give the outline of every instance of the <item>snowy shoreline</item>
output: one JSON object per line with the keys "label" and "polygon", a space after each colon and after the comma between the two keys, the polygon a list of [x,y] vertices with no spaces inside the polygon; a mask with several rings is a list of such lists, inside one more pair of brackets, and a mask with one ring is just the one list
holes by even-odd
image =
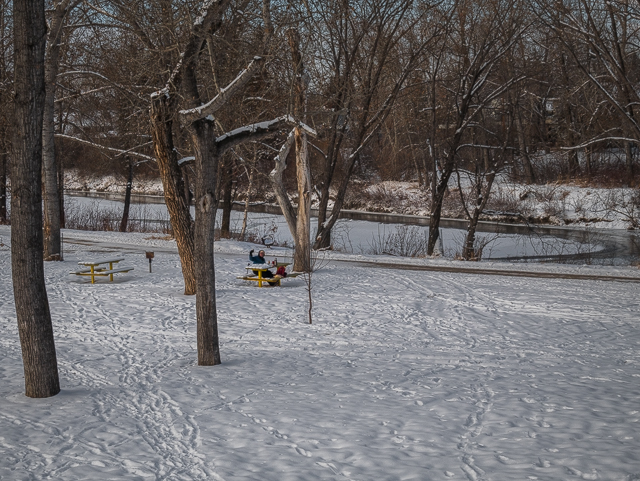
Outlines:
{"label": "snowy shoreline", "polygon": [[[581,227],[603,229],[625,230],[631,228],[640,221],[640,212],[635,204],[636,188],[608,188],[588,187],[566,184],[551,184],[533,185],[515,184],[501,176],[491,196],[503,205],[501,209],[487,208],[482,217],[484,222],[523,225],[530,223],[538,227]],[[428,201],[424,198],[425,194],[414,182],[385,181],[365,187],[357,208],[346,206],[344,210],[367,213],[428,217]],[[125,191],[126,181],[112,176],[95,177],[78,175],[75,171],[65,172],[65,190],[72,194],[123,195]],[[164,193],[160,179],[133,181],[132,194],[142,196],[149,195],[161,199]],[[465,223],[463,213],[456,207],[445,203],[443,217]],[[263,203],[277,205],[274,199],[259,199]],[[451,183],[452,195],[458,187]]]}

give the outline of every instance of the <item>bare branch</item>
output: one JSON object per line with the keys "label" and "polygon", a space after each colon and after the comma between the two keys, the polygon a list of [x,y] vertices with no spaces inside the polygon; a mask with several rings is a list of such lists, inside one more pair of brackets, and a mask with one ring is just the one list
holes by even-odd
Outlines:
{"label": "bare branch", "polygon": [[570,151],[573,150],[579,150],[587,147],[594,144],[602,142],[614,141],[629,142],[633,144],[637,143],[639,141],[633,138],[627,137],[602,137],[604,138],[599,138],[588,141],[576,146],[564,147],[560,147],[560,150]]}
{"label": "bare branch", "polygon": [[308,134],[315,137],[317,134],[315,130],[303,123],[298,121],[291,116],[287,115],[269,121],[261,122],[244,126],[227,133],[217,138],[216,141],[221,156],[228,149],[245,142],[259,140],[274,134],[284,126],[287,125],[297,126],[303,130]]}
{"label": "bare branch", "polygon": [[195,108],[186,110],[178,111],[182,115],[185,122],[190,123],[207,116],[212,115],[225,105],[232,96],[248,83],[256,72],[262,67],[264,60],[262,57],[255,57],[248,66],[226,87],[222,89],[215,97],[205,104]]}
{"label": "bare branch", "polygon": [[[75,137],[62,134],[55,134],[56,137],[66,139],[96,148],[102,150],[115,153],[117,154],[116,157],[118,156],[127,155],[139,158],[145,161],[150,161],[155,162],[155,158],[147,155],[136,152],[130,149],[129,150],[125,150],[104,146],[100,144]],[[149,143],[143,145],[149,145]]]}

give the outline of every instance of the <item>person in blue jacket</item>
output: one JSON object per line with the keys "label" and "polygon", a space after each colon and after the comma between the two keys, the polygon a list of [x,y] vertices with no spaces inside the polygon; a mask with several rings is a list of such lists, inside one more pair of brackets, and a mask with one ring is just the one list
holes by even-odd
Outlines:
{"label": "person in blue jacket", "polygon": [[[257,264],[266,264],[265,255],[265,250],[260,250],[257,256],[254,256],[254,250],[252,249],[249,253],[249,259],[252,263]],[[274,276],[270,270],[262,271],[262,278],[273,278]],[[254,270],[253,273],[257,276],[259,271]]]}
{"label": "person in blue jacket", "polygon": [[257,264],[265,264],[266,262],[265,257],[264,259],[265,254],[265,250],[260,250],[257,256],[254,255],[254,250],[252,249],[249,253],[249,259],[252,263]]}

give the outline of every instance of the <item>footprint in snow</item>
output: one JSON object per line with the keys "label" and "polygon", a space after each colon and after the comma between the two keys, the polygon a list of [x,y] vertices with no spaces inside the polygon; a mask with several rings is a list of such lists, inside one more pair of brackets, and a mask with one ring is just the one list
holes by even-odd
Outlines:
{"label": "footprint in snow", "polygon": [[598,475],[596,470],[592,470],[591,474],[580,472],[582,471],[572,468],[568,467],[567,470],[568,468],[569,473],[579,477],[586,480],[596,480],[598,479]]}
{"label": "footprint in snow", "polygon": [[299,454],[306,457],[310,457],[312,456],[310,452],[303,449],[304,448],[297,447],[295,448],[298,453]]}
{"label": "footprint in snow", "polygon": [[538,463],[535,464],[539,467],[546,468],[547,468],[551,466],[551,465],[550,461],[541,459],[542,458],[538,458]]}

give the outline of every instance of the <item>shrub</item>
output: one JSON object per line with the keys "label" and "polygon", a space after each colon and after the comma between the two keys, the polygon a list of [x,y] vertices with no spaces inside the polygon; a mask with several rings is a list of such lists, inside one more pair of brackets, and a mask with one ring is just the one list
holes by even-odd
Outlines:
{"label": "shrub", "polygon": [[378,228],[378,234],[373,237],[369,244],[370,248],[369,253],[373,255],[382,255],[382,254],[406,257],[422,257],[426,256],[428,241],[428,230],[418,226],[400,225],[393,231],[389,232],[383,227],[382,233]]}

